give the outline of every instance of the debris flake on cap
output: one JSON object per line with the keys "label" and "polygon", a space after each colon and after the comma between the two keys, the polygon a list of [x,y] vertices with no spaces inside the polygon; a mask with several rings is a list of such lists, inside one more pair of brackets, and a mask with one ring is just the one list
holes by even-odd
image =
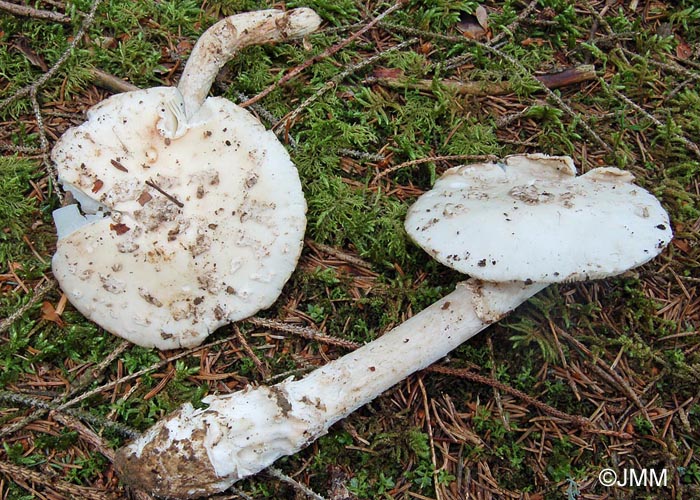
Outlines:
{"label": "debris flake on cap", "polygon": [[530,154],[509,156],[499,163],[487,163],[456,167],[447,170],[430,191],[421,196],[409,210],[405,226],[411,238],[443,264],[476,278],[491,281],[516,281],[549,283],[603,278],[642,264],[656,256],[673,237],[668,216],[654,196],[634,183],[632,174],[611,167],[597,168],[577,177],[572,158]]}

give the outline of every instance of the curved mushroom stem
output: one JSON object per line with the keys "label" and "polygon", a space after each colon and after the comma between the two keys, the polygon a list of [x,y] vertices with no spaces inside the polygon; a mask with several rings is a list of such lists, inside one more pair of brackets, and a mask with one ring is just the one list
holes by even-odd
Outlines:
{"label": "curved mushroom stem", "polygon": [[240,49],[246,46],[281,41],[305,36],[316,30],[322,19],[310,8],[298,8],[286,12],[274,9],[239,14],[225,18],[212,26],[199,38],[188,60],[178,86],[184,100],[185,114],[188,119],[194,115],[203,103],[218,72],[235,54]]}
{"label": "curved mushroom stem", "polygon": [[290,379],[271,387],[262,386],[223,396],[212,396],[204,399],[209,408],[197,410],[188,404],[175,414],[157,424],[139,439],[118,451],[115,464],[123,480],[138,488],[146,489],[157,495],[179,498],[192,498],[222,491],[238,480],[258,472],[282,456],[295,453],[326,433],[330,426],[416,371],[425,368],[509,312],[547,285],[540,284],[507,283],[503,284],[487,283],[472,279],[459,285],[455,291],[378,339],[316,370],[297,382]]}

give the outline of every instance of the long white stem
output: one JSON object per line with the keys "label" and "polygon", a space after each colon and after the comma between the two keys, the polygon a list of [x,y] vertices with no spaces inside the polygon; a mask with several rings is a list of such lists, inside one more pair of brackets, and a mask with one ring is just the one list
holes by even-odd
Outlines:
{"label": "long white stem", "polygon": [[416,371],[429,366],[468,339],[505,315],[546,286],[541,284],[525,285],[521,283],[496,284],[470,280],[459,285],[455,291],[376,340],[316,370],[297,382],[290,379],[271,387],[262,386],[227,395],[207,397],[204,401],[209,408],[198,410],[187,404],[174,415],[158,423],[143,436],[118,452],[115,463],[124,481],[159,495],[177,498],[192,498],[222,491],[238,480],[260,471],[282,456],[295,453],[326,433],[330,426]]}
{"label": "long white stem", "polygon": [[239,14],[223,19],[212,26],[200,37],[189,58],[178,86],[184,100],[186,117],[190,119],[202,105],[218,72],[240,49],[247,46],[281,41],[304,36],[316,30],[320,24],[320,18],[313,10],[306,8],[299,8],[284,12],[273,9]]}

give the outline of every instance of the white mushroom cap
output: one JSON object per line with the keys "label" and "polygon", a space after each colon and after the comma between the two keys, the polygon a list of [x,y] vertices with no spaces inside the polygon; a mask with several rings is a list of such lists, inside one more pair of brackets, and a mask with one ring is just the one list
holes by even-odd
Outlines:
{"label": "white mushroom cap", "polygon": [[548,283],[603,278],[642,264],[656,256],[671,241],[672,233],[668,216],[656,198],[633,182],[633,175],[616,168],[596,168],[577,178],[572,158],[530,154],[509,156],[501,163],[486,163],[451,168],[436,182],[433,189],[421,196],[409,210],[405,225],[407,232],[414,241],[443,264],[476,278],[489,281],[516,281]]}
{"label": "white mushroom cap", "polygon": [[110,216],[81,216],[74,207],[67,210],[76,216],[70,227],[61,229],[53,262],[53,272],[73,305],[83,314],[111,332],[140,345],[167,348],[198,345],[210,332],[226,323],[245,318],[273,303],[294,269],[303,245],[306,206],[297,171],[277,137],[246,111],[223,98],[208,98],[176,139],[163,136],[161,123],[174,118],[182,107],[182,97],[178,89],[162,87],[116,95],[90,109],[87,122],[64,133],[51,154],[58,169],[60,181],[73,192],[96,199],[94,204],[83,203],[86,213],[103,206]]}

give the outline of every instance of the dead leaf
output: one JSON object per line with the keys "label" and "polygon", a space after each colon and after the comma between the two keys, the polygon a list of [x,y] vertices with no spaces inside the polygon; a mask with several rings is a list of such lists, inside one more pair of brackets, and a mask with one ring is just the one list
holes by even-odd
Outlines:
{"label": "dead leaf", "polygon": [[47,301],[43,301],[41,311],[42,311],[42,315],[41,319],[49,321],[56,323],[59,327],[63,327],[64,323],[61,318],[57,313],[54,307],[51,303]]}
{"label": "dead leaf", "polygon": [[433,47],[433,46],[430,42],[427,42],[420,44],[418,51],[420,54],[424,54],[425,55],[429,54]]}
{"label": "dead leaf", "polygon": [[472,39],[478,39],[486,37],[487,32],[481,25],[479,20],[475,15],[463,13],[460,16],[460,20],[456,25],[456,29],[466,37]]}
{"label": "dead leaf", "polygon": [[488,13],[486,9],[480,4],[475,11],[475,16],[479,24],[486,33],[489,29],[488,20]]}
{"label": "dead leaf", "polygon": [[100,36],[95,39],[95,45],[101,48],[106,49],[111,49],[116,48],[118,44],[114,37],[106,36]]}
{"label": "dead leaf", "polygon": [[30,45],[28,39],[22,36],[16,36],[12,38],[12,45],[16,50],[20,52],[29,60],[31,64],[39,68],[45,72],[49,70],[48,66],[42,57],[36,53]]}
{"label": "dead leaf", "polygon": [[690,45],[683,41],[679,43],[676,49],[676,55],[679,59],[684,60],[689,59],[693,55],[693,51]]}
{"label": "dead leaf", "polygon": [[64,293],[62,293],[58,303],[56,307],[56,313],[60,316],[62,315],[63,311],[64,311],[68,301],[67,299],[67,295]]}
{"label": "dead leaf", "polygon": [[182,40],[177,43],[176,48],[177,53],[181,55],[190,53],[192,51],[193,45],[189,40]]}
{"label": "dead leaf", "polygon": [[672,244],[682,252],[686,254],[689,254],[691,250],[691,246],[690,245],[686,240],[678,239],[672,239]]}
{"label": "dead leaf", "polygon": [[403,70],[395,68],[391,68],[377,67],[373,72],[373,76],[376,78],[399,78],[403,76]]}
{"label": "dead leaf", "polygon": [[545,40],[541,38],[530,38],[528,37],[521,42],[521,45],[525,47],[532,45],[536,45],[536,46],[540,47],[545,44]]}

